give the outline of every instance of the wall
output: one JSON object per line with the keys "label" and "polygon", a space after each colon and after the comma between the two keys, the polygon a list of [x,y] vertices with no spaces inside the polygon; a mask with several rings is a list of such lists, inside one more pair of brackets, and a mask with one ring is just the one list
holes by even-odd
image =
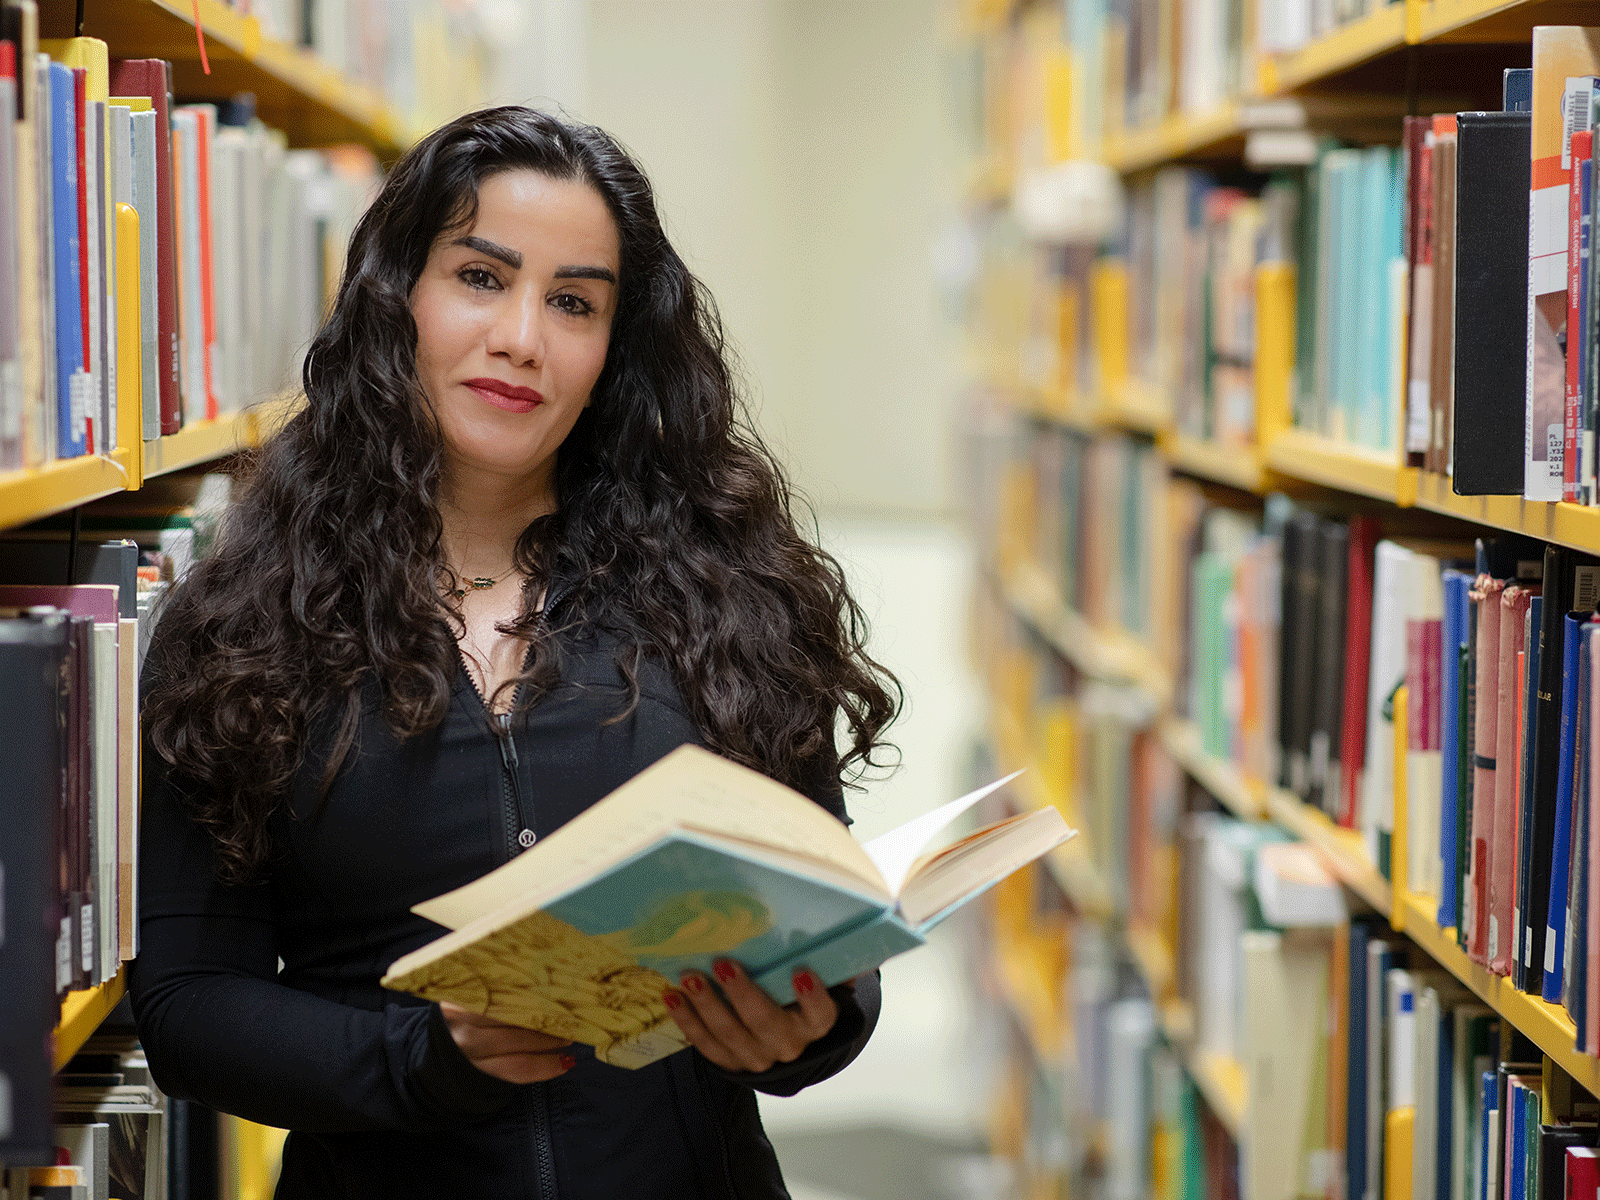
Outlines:
{"label": "wall", "polygon": [[653,178],[673,242],[714,292],[743,365],[756,422],[822,515],[945,517],[955,508],[949,410],[956,385],[955,335],[941,317],[932,277],[933,250],[955,194],[936,6],[921,0],[528,0],[529,51],[505,76],[505,99],[553,99],[569,112],[607,127],[639,156]]}

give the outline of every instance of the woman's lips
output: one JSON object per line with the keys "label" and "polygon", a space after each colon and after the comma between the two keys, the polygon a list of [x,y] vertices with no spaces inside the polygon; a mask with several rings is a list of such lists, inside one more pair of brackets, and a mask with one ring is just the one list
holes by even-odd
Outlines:
{"label": "woman's lips", "polygon": [[543,403],[543,397],[532,389],[506,385],[497,380],[475,379],[466,381],[465,385],[487,403],[507,411],[523,413],[531,411]]}

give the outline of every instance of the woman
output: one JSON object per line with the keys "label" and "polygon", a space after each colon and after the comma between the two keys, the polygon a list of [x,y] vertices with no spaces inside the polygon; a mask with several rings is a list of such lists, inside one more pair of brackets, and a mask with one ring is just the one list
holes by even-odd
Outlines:
{"label": "woman", "polygon": [[175,591],[160,622],[147,673],[141,951],[130,982],[152,1072],[167,1092],[289,1130],[279,1197],[784,1197],[753,1091],[786,1095],[839,1071],[861,1050],[878,1016],[877,978],[826,990],[802,972],[797,1006],[778,1008],[731,963],[717,964],[726,1005],[703,978],[687,976],[667,1001],[694,1047],[635,1073],[604,1066],[583,1048],[385,991],[376,983],[390,962],[440,933],[408,908],[491,870],[678,745],[695,741],[796,787],[845,821],[841,775],[870,762],[900,701],[896,683],[864,653],[862,619],[834,561],[797,533],[782,472],[740,424],[718,324],[708,299],[665,239],[643,174],[606,134],[517,107],[467,115],[424,139],[400,161],[354,233],[336,304],[305,358],[306,407],[266,446],[212,553]]}

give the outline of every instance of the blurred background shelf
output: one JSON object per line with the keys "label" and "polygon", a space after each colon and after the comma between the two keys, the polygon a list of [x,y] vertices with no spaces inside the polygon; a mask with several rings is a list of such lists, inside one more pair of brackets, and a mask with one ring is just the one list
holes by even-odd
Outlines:
{"label": "blurred background shelf", "polygon": [[[83,35],[105,39],[113,57],[157,57],[173,62],[175,93],[186,99],[226,100],[240,91],[255,94],[258,115],[269,124],[286,132],[293,147],[352,142],[366,145],[382,159],[394,158],[419,135],[375,91],[343,77],[309,52],[263,35],[259,21],[214,0],[198,0],[200,27],[204,32],[210,74],[202,69],[194,16],[196,0],[83,0]],[[67,2],[40,5],[41,36],[72,37],[75,6]]]}

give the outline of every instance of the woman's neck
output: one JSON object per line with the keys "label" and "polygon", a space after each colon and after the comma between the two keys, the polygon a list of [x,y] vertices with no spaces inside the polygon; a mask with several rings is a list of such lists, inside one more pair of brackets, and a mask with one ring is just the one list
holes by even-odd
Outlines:
{"label": "woman's neck", "polygon": [[498,578],[511,568],[516,544],[523,530],[536,518],[555,511],[552,481],[526,477],[514,477],[457,467],[449,471],[439,494],[443,549],[448,566],[461,578],[476,576]]}

